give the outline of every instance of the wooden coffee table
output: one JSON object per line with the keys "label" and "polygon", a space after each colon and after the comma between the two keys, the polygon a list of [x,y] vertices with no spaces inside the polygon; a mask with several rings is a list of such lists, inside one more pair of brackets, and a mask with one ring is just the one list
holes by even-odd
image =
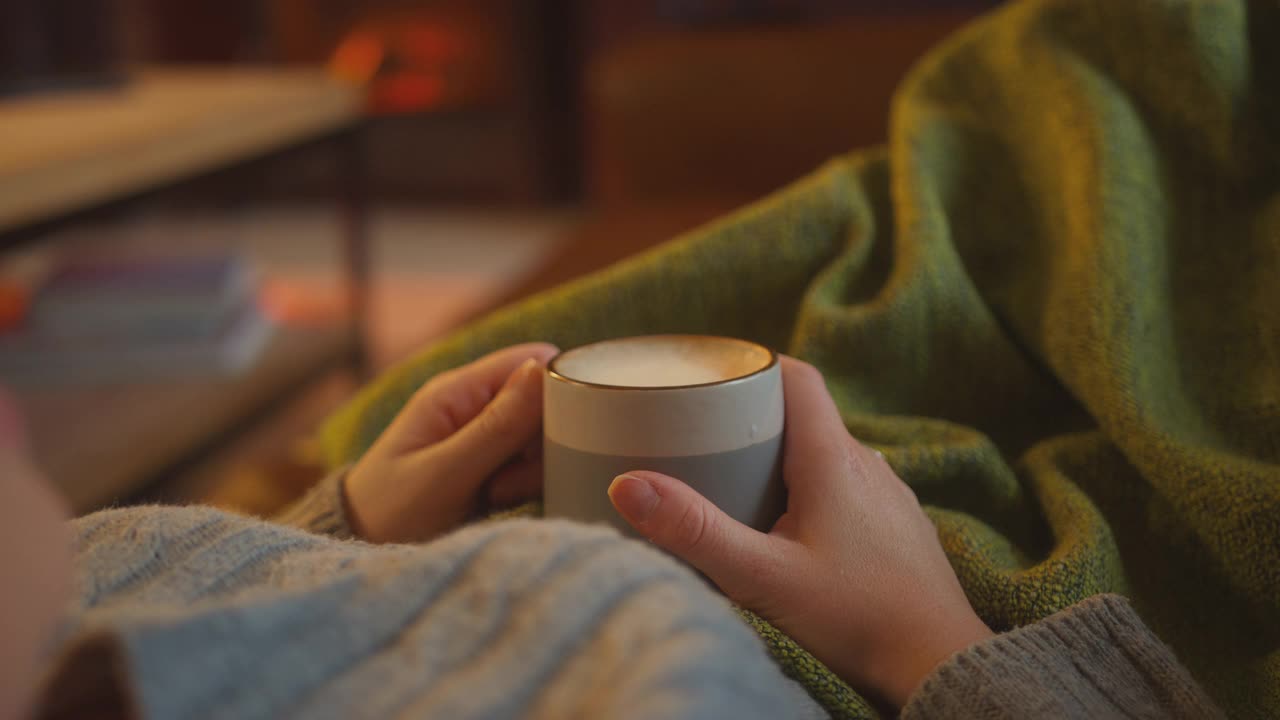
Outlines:
{"label": "wooden coffee table", "polygon": [[321,375],[343,365],[365,371],[366,217],[359,152],[362,96],[358,89],[333,83],[319,71],[262,69],[158,69],[142,72],[131,84],[117,90],[69,92],[0,100],[0,249],[10,249],[49,237],[53,230],[115,211],[171,187],[272,160],[284,154],[319,146],[330,147],[340,157],[340,206],[350,313],[327,327],[282,327],[255,366],[237,377],[76,387],[38,386],[13,390],[27,417],[36,460],[79,513],[122,500],[235,435]]}

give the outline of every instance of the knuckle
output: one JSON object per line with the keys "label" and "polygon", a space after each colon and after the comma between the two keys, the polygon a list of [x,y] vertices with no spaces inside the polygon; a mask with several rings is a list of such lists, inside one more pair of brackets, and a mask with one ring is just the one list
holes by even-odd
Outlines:
{"label": "knuckle", "polygon": [[812,376],[820,376],[821,374],[815,365],[809,362],[801,360],[799,362],[799,366],[802,371]]}
{"label": "knuckle", "polygon": [[451,371],[446,371],[431,378],[417,388],[412,395],[406,405],[416,411],[435,406],[443,398],[448,399],[449,393],[445,391],[450,387]]}
{"label": "knuckle", "polygon": [[676,541],[684,551],[695,551],[705,546],[714,534],[712,526],[715,522],[714,515],[708,513],[704,503],[698,502],[692,502],[685,506],[675,521],[673,533]]}
{"label": "knuckle", "polygon": [[457,377],[458,373],[457,369],[450,369],[435,374],[419,387],[417,394],[422,395],[430,395],[451,384],[453,379]]}
{"label": "knuckle", "polygon": [[463,426],[468,419],[466,411],[460,405],[457,392],[449,392],[448,378],[439,376],[420,388],[411,399],[409,405],[410,411],[416,415],[434,417],[433,421],[445,435],[451,434]]}
{"label": "knuckle", "polygon": [[900,485],[905,489],[906,495],[910,502],[916,505],[920,505],[920,502],[918,494],[915,489],[904,481]]}
{"label": "knuckle", "polygon": [[430,405],[439,386],[434,379],[418,387],[414,392],[408,401],[407,406],[413,408],[420,408]]}
{"label": "knuckle", "polygon": [[796,373],[804,379],[811,382],[823,382],[823,377],[820,371],[813,365],[805,361],[797,360],[795,367]]}

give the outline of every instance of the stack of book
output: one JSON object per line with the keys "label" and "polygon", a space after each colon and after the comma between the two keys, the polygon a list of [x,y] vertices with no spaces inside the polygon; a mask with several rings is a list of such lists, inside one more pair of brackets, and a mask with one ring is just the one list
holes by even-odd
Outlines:
{"label": "stack of book", "polygon": [[254,363],[273,335],[273,324],[259,311],[253,274],[245,260],[232,256],[206,258],[71,260],[54,269],[36,292],[22,328],[0,336],[0,378],[5,382],[108,382],[235,375]]}

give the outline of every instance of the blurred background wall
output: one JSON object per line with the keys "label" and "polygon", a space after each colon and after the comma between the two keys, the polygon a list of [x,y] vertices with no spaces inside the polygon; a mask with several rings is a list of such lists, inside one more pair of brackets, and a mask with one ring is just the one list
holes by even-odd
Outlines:
{"label": "blurred background wall", "polygon": [[[416,202],[538,203],[579,202],[612,206],[689,199],[691,195],[741,198],[759,195],[801,174],[835,153],[885,140],[889,94],[915,58],[964,21],[996,3],[988,0],[371,0],[9,0],[7,8],[37,8],[60,27],[71,14],[115,19],[126,39],[122,50],[133,63],[324,64],[340,77],[368,83],[368,112],[374,120],[367,147],[373,187],[380,198]],[[94,47],[80,40],[67,47]]]}
{"label": "blurred background wall", "polygon": [[[319,471],[305,438],[368,377],[330,362],[347,356],[352,316],[372,370],[391,364],[473,317],[636,253],[775,190],[841,153],[886,141],[892,92],[917,59],[962,24],[997,4],[990,0],[8,0],[0,1],[0,193],[23,191],[81,150],[109,160],[79,165],[68,185],[91,175],[106,183],[135,156],[182,152],[275,120],[243,112],[249,106],[287,115],[296,110],[264,87],[321,99],[330,85],[353,99],[354,155],[309,144],[152,189],[139,201],[85,212],[75,208],[23,228],[0,228],[0,384],[13,388],[32,425],[38,459],[63,487],[95,499],[201,499],[252,512],[267,512],[314,481]],[[179,378],[117,377],[92,384],[51,373],[29,387],[6,367],[49,349],[41,331],[98,326],[111,302],[75,304],[103,278],[138,278],[125,319],[194,295],[164,272],[233,283],[211,288],[268,317],[270,341],[248,361],[206,377],[190,369]],[[62,344],[68,367],[102,367],[89,348]],[[144,323],[139,335],[115,338],[130,353],[162,340]],[[138,146],[111,148],[117,120]],[[145,128],[152,121],[170,135],[148,148]],[[212,322],[202,342],[218,349],[224,329]],[[110,469],[119,482],[112,489],[89,486]],[[159,346],[153,356],[170,368],[177,353]],[[95,308],[89,320],[75,316],[81,306]],[[193,303],[191,317],[213,316]]]}

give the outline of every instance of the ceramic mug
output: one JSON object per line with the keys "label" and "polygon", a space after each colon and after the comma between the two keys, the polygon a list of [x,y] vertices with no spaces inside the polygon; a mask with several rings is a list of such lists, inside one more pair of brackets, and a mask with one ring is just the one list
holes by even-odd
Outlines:
{"label": "ceramic mug", "polygon": [[615,476],[631,470],[651,470],[681,479],[733,518],[759,530],[767,532],[785,509],[785,490],[780,476],[784,415],[783,386],[777,354],[761,345],[733,338],[692,335],[656,335],[609,340],[568,350],[551,359],[544,378],[544,503],[546,516],[613,525],[625,534],[637,535],[611,505],[606,491]]}

